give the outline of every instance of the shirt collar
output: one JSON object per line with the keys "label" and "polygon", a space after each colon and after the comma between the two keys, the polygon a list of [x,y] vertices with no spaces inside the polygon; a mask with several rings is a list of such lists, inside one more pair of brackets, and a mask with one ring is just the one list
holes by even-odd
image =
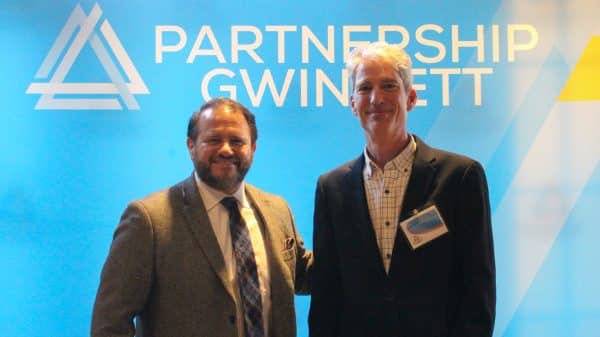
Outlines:
{"label": "shirt collar", "polygon": [[246,197],[244,183],[242,183],[238,189],[234,193],[230,195],[216,189],[208,185],[200,179],[196,171],[194,171],[194,176],[197,187],[204,203],[207,211],[211,211],[223,198],[231,196],[235,198],[244,208],[249,207],[249,203]]}
{"label": "shirt collar", "polygon": [[[383,170],[395,170],[399,171],[407,165],[413,162],[410,160],[416,151],[416,143],[413,136],[409,134],[409,142],[407,146],[395,157],[391,160],[385,164]],[[364,172],[366,173],[367,177],[371,177],[373,173],[373,169],[381,169],[377,165],[369,156],[366,145],[364,149],[365,167]]]}

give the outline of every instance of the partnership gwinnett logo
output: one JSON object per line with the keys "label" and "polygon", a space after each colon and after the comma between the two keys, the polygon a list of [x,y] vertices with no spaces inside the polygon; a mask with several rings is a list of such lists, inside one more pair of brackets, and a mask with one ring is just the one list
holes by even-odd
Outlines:
{"label": "partnership gwinnett logo", "polygon": [[[75,8],[71,14],[37,72],[34,78],[47,80],[47,82],[32,82],[26,91],[27,94],[42,94],[35,107],[36,110],[122,110],[123,106],[116,96],[120,96],[121,100],[129,110],[139,110],[140,108],[133,94],[148,94],[149,91],[107,19],[99,25],[102,14],[100,6],[96,3],[88,17],[79,4]],[[86,43],[89,43],[111,81],[90,83],[78,82],[64,82],[66,77]],[[125,81],[99,34],[102,35],[108,46],[129,81]],[[105,95],[114,96],[109,98],[97,98]]]}

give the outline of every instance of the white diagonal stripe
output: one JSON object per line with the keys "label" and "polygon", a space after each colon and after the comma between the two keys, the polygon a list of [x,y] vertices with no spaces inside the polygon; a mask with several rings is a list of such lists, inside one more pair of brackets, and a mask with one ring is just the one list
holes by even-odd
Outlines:
{"label": "white diagonal stripe", "polygon": [[[505,295],[498,297],[498,311],[495,336],[502,336],[528,289],[532,283],[544,260],[600,160],[600,133],[596,130],[600,122],[600,102],[577,102],[573,103],[557,103],[545,121],[528,153],[503,198],[493,218],[495,232],[507,226],[514,229],[511,255],[515,257],[506,264],[498,264],[497,275],[510,275],[515,284],[499,284],[499,293]],[[513,291],[502,291],[501,287],[510,287]]]}
{"label": "white diagonal stripe", "polygon": [[80,29],[73,42],[67,51],[62,61],[59,65],[50,82],[62,82],[85,44],[88,40],[101,15],[102,15],[102,11],[99,6],[95,4],[90,14],[80,25]]}

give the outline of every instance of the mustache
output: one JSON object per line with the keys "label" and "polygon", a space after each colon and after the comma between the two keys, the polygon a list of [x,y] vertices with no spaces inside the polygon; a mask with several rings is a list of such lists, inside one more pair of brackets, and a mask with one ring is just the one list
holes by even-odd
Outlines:
{"label": "mustache", "polygon": [[235,156],[215,155],[214,155],[210,157],[210,162],[212,163],[216,163],[225,161],[230,162],[236,165],[239,165],[241,162],[240,158],[239,158]]}

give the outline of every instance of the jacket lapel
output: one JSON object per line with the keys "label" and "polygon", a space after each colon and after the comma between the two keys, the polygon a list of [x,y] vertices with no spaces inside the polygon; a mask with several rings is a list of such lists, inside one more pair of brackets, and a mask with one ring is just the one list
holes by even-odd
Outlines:
{"label": "jacket lapel", "polygon": [[229,294],[235,301],[234,289],[228,277],[228,273],[225,267],[224,258],[213,230],[204,204],[198,191],[193,174],[191,177],[183,181],[181,185],[181,190],[184,202],[183,211],[188,226],[199,245],[210,265],[221,281]]}
{"label": "jacket lapel", "polygon": [[417,144],[417,146],[411,174],[405,195],[399,220],[401,221],[411,215],[413,210],[420,209],[426,202],[430,194],[430,190],[436,170],[433,164],[435,160],[435,157],[431,148],[421,141],[418,137],[414,136]]}
{"label": "jacket lapel", "polygon": [[[411,174],[400,213],[399,223],[412,215],[415,210],[420,210],[429,200],[436,171],[434,164],[436,158],[431,148],[421,141],[418,137],[414,136],[417,143],[417,148],[414,160]],[[421,261],[415,258],[415,253],[408,242],[402,229],[398,226],[392,257],[389,274],[389,280],[396,280],[401,279],[405,282],[414,277],[418,278],[422,265]],[[410,274],[397,274],[407,270],[411,270]]]}
{"label": "jacket lapel", "polygon": [[346,204],[343,206],[347,213],[347,224],[353,224],[357,228],[365,248],[363,253],[366,255],[368,263],[373,267],[380,276],[385,276],[385,271],[379,250],[368,207],[365,191],[363,177],[363,171],[365,163],[364,155],[362,155],[351,163],[348,174],[344,177],[343,190],[342,194],[351,196],[343,199]]}
{"label": "jacket lapel", "polygon": [[290,333],[286,328],[285,321],[289,319],[289,312],[277,308],[289,308],[293,307],[293,302],[290,302],[289,290],[294,288],[294,282],[289,272],[286,272],[285,262],[279,249],[277,242],[283,242],[284,238],[280,229],[277,220],[281,217],[275,213],[275,209],[268,198],[262,197],[262,192],[247,183],[245,187],[246,194],[255,213],[263,235],[263,239],[267,256],[269,271],[271,298],[271,308],[276,310],[271,310],[270,321],[270,334],[274,336],[277,335],[289,335]]}
{"label": "jacket lapel", "polygon": [[[284,262],[281,255],[277,250],[276,242],[281,242],[284,240],[276,222],[277,216],[273,213],[274,209],[270,202],[267,198],[261,198],[260,193],[250,185],[246,184],[246,194],[254,210],[263,235],[263,239],[267,256],[269,268],[269,274],[272,282],[271,291],[274,292],[279,291],[274,284],[279,284],[279,280],[284,273]],[[275,296],[271,297],[275,300]]]}

